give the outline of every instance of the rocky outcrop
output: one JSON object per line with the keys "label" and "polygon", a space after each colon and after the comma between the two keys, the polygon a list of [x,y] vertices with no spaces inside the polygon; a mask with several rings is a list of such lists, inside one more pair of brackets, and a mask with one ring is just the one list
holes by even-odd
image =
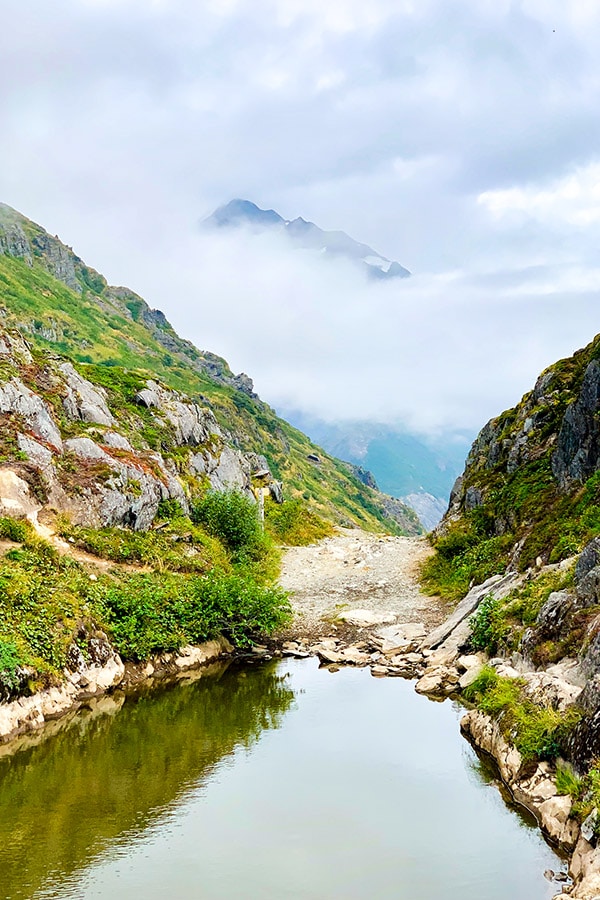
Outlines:
{"label": "rocky outcrop", "polygon": [[[50,357],[43,366],[35,362],[25,341],[17,332],[0,331],[0,358],[8,365],[0,380],[0,416],[6,453],[0,472],[0,510],[35,520],[45,508],[69,513],[75,524],[130,527],[141,531],[150,527],[162,500],[175,500],[188,512],[186,486],[191,478],[219,491],[235,487],[252,497],[252,473],[260,470],[263,483],[272,485],[275,498],[282,501],[281,488],[270,476],[266,458],[253,454],[245,455],[234,446],[232,437],[221,429],[211,411],[149,379],[134,397],[140,407],[151,412],[153,432],[159,435],[163,452],[141,447],[138,435],[145,421],[115,416],[107,390],[88,381],[71,363]],[[171,457],[177,452],[177,467]]]}
{"label": "rocky outcrop", "polygon": [[518,575],[513,572],[503,576],[497,574],[486,580],[483,584],[474,586],[457,606],[450,616],[427,636],[424,646],[429,649],[435,649],[441,647],[448,649],[452,644],[452,649],[457,652],[467,645],[471,633],[470,618],[475,612],[484,598],[490,597],[498,599],[506,595],[517,586],[520,580]]}
{"label": "rocky outcrop", "polygon": [[107,426],[114,426],[115,420],[108,407],[106,391],[93,385],[79,374],[71,363],[64,363],[59,366],[59,370],[65,377],[65,393],[63,397],[63,406],[68,417],[75,420]]}
{"label": "rocky outcrop", "polygon": [[562,489],[566,490],[574,482],[582,483],[598,469],[600,462],[600,424],[598,420],[598,412],[600,408],[600,364],[597,359],[592,359],[586,369],[578,396],[568,407],[562,420],[558,434],[556,449],[552,456],[552,471]]}
{"label": "rocky outcrop", "polygon": [[470,710],[461,720],[461,729],[477,748],[489,754],[496,762],[501,777],[516,801],[530,810],[536,817],[543,832],[556,844],[566,851],[574,851],[579,835],[579,827],[574,819],[570,818],[572,799],[567,796],[559,796],[554,778],[555,771],[549,763],[543,762],[536,764],[532,773],[530,765],[526,765],[519,751],[507,742],[497,722],[479,710]]}

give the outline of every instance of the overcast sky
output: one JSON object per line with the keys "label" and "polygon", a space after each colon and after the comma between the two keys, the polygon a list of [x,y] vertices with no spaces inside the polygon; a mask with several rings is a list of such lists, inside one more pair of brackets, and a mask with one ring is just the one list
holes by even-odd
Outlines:
{"label": "overcast sky", "polygon": [[[477,427],[528,390],[541,368],[589,341],[600,329],[600,3],[592,0],[265,0],[3,0],[0,40],[0,198],[59,235],[113,283],[126,284],[163,310],[185,337],[228,358],[234,369],[248,371],[264,399],[333,418],[401,419],[416,428]],[[197,231],[198,220],[232,197],[246,197],[289,218],[301,215],[326,228],[340,228],[413,271],[410,281],[369,285],[347,264],[328,266],[269,237],[203,238]]]}

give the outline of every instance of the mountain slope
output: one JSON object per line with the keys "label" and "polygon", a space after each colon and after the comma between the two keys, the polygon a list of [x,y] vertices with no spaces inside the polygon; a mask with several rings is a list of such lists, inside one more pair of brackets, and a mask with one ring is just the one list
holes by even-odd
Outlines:
{"label": "mountain slope", "polygon": [[283,410],[283,416],[333,454],[373,473],[378,487],[386,494],[402,499],[417,512],[424,526],[429,529],[437,525],[445,511],[453,484],[463,466],[468,447],[467,438],[462,435],[451,435],[428,439],[413,434],[401,428],[360,421],[332,423],[295,411]]}
{"label": "mountain slope", "polygon": [[182,392],[211,410],[219,426],[227,432],[231,446],[243,453],[264,455],[274,478],[283,482],[288,496],[301,496],[329,519],[373,529],[389,528],[414,533],[420,530],[415,515],[404,509],[394,522],[385,511],[384,499],[378,492],[362,484],[344,465],[310,442],[307,437],[276,416],[272,409],[254,394],[251,380],[245,375],[234,375],[225,361],[213,353],[200,350],[178,336],[160,311],[151,309],[143,299],[127,288],[109,286],[103,276],[88,266],[60,240],[9,207],[0,204],[0,315],[4,326],[19,328],[37,348],[60,353],[77,363],[100,365],[106,370],[117,367],[162,380],[171,389]]}
{"label": "mountain slope", "polygon": [[522,572],[535,565],[558,563],[581,550],[600,530],[600,334],[585,348],[549,367],[539,377],[533,390],[524,396],[517,406],[504,412],[486,424],[472,446],[464,472],[453,487],[449,509],[441,525],[435,542],[438,548],[437,577],[457,596],[473,579],[477,582],[510,566]]}
{"label": "mountain slope", "polygon": [[243,226],[259,231],[275,229],[287,235],[295,247],[313,250],[329,257],[344,257],[362,266],[370,278],[381,279],[404,278],[410,276],[410,272],[399,264],[386,258],[367,245],[356,241],[343,231],[325,231],[313,223],[300,217],[293,220],[286,220],[274,210],[263,210],[250,201],[237,198],[216,210],[203,222],[203,228],[235,228]]}

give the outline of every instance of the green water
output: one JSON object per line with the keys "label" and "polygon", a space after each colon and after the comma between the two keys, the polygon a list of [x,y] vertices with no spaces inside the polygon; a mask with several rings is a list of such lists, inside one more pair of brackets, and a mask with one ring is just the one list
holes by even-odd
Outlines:
{"label": "green water", "polygon": [[449,702],[437,705],[416,694],[408,681],[372,678],[367,670],[346,669],[335,674],[318,669],[314,659],[244,667],[218,667],[209,675],[129,698],[107,699],[97,707],[55,726],[56,733],[0,759],[0,897],[4,900],[67,898],[203,900],[384,900],[547,900],[558,890],[543,878],[543,869],[563,867],[532,824],[505,805],[487,770],[458,732],[459,711]]}

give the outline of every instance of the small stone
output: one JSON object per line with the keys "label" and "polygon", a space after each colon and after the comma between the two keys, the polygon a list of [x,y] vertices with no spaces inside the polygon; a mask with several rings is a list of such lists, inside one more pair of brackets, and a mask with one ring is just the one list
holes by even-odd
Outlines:
{"label": "small stone", "polygon": [[388,675],[388,667],[380,665],[374,665],[370,667],[371,674],[375,677],[383,677]]}

